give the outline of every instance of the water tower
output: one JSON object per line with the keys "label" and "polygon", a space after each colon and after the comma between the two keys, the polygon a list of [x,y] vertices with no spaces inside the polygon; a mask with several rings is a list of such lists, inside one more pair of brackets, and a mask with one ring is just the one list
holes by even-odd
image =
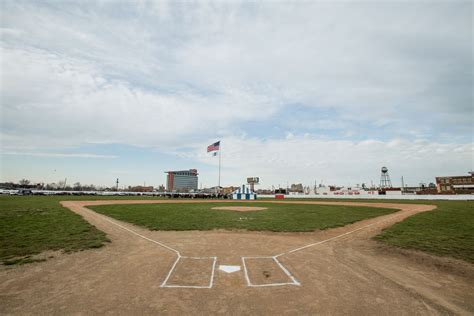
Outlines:
{"label": "water tower", "polygon": [[390,178],[388,172],[388,168],[384,166],[384,167],[381,168],[380,188],[391,188],[392,186]]}

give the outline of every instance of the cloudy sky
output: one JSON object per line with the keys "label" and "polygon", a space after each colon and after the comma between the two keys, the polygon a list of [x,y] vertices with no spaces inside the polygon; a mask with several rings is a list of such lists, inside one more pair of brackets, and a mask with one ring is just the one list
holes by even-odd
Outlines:
{"label": "cloudy sky", "polygon": [[261,187],[284,186],[288,183],[352,185],[379,181],[381,166],[387,166],[393,182],[399,186],[401,175],[409,185],[433,181],[436,175],[463,175],[474,168],[473,43],[473,5],[472,1],[330,2],[264,2],[66,1],[7,1],[1,1],[1,85],[1,181],[17,181],[22,178],[45,182],[56,182],[67,177],[69,182],[112,185],[118,176],[122,185],[164,185],[166,170],[197,168],[203,186],[216,186],[218,158],[206,154],[206,146],[218,140],[222,143],[222,185],[242,184],[247,176],[260,176]]}

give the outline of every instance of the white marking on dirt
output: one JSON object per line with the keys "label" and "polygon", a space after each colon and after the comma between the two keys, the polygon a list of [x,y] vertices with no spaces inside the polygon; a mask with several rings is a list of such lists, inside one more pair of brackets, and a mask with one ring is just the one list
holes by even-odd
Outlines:
{"label": "white marking on dirt", "polygon": [[273,258],[275,261],[285,273],[292,281],[293,282],[288,284],[290,284],[299,285],[297,286],[301,285],[299,281],[297,281],[295,277],[292,275],[291,274],[283,265],[277,258],[275,255]]}
{"label": "white marking on dirt", "polygon": [[[213,284],[214,274],[217,257],[186,257],[181,255],[179,251],[158,241],[151,239],[117,223],[106,216],[95,212],[84,207],[82,207],[86,210],[90,212],[94,216],[102,218],[108,222],[113,224],[137,236],[153,243],[157,244],[162,247],[174,252],[177,256],[177,257],[165,279],[159,287],[168,287],[191,288],[212,288]],[[175,268],[178,262],[181,258],[202,259],[209,259],[209,258],[213,259],[213,263],[211,275],[210,282],[208,286],[200,286],[178,285],[168,285],[166,284]]]}
{"label": "white marking on dirt", "polygon": [[374,225],[390,220],[395,217],[400,216],[400,214],[396,214],[387,218],[364,226],[353,230],[333,237],[320,241],[303,246],[286,252],[284,252],[274,256],[276,258],[280,257],[281,256],[303,250],[310,247],[326,243],[327,242],[338,239],[356,232]]}
{"label": "white marking on dirt", "polygon": [[[159,287],[166,288],[204,288],[208,289],[213,287],[213,283],[215,272],[215,268],[217,260],[217,257],[193,257],[179,256],[173,265],[167,276],[165,280]],[[211,274],[210,278],[209,285],[199,286],[190,285],[168,284],[167,283],[173,272],[178,262],[181,258],[188,259],[202,260],[207,259],[213,259]]]}
{"label": "white marking on dirt", "polygon": [[[300,286],[301,284],[278,260],[275,256],[257,256],[253,257],[242,257],[242,260],[244,268],[244,272],[245,278],[247,282],[247,286],[252,287],[269,287],[276,286],[293,285]],[[275,262],[280,268],[291,280],[291,282],[268,283],[266,284],[255,284],[251,283],[248,273],[248,270],[245,261],[247,259],[273,259]]]}
{"label": "white marking on dirt", "polygon": [[[320,241],[287,251],[274,256],[246,257],[242,257],[242,260],[244,268],[244,273],[248,286],[253,287],[279,286],[290,285],[302,285],[281,263],[277,258],[284,255],[289,254],[309,248],[318,245],[341,238],[367,228],[383,222],[388,221],[392,219],[400,216],[400,214],[396,214],[391,216],[373,223],[364,226],[342,234]],[[250,280],[245,262],[245,259],[257,259],[260,258],[271,258],[275,260],[275,261],[285,273],[293,282],[283,283],[257,284],[252,284]]]}
{"label": "white marking on dirt", "polygon": [[214,279],[215,272],[215,268],[217,260],[217,257],[213,257],[214,259],[212,270],[210,283],[209,288],[212,288]]}
{"label": "white marking on dirt", "polygon": [[93,214],[93,215],[98,216],[107,221],[125,230],[142,238],[149,241],[159,245],[163,247],[176,253],[179,258],[181,255],[179,251],[158,241],[151,239],[136,232],[117,223],[111,220],[106,216],[95,212],[86,208],[87,207],[82,207],[85,209]]}
{"label": "white marking on dirt", "polygon": [[165,287],[165,285],[170,277],[174,269],[181,257],[181,256],[178,255],[178,256],[171,268],[162,284],[161,283],[160,287]]}
{"label": "white marking on dirt", "polygon": [[[212,288],[215,272],[217,257],[182,257],[179,251],[160,242],[149,238],[119,224],[109,219],[107,216],[100,214],[88,209],[84,206],[81,206],[95,216],[100,217],[109,222],[123,229],[144,239],[159,245],[176,253],[177,258],[167,276],[161,285],[161,287],[171,287],[194,288]],[[248,286],[253,287],[259,287],[293,285],[302,285],[281,263],[278,258],[284,255],[289,254],[331,241],[335,240],[372,226],[394,218],[400,216],[399,213],[381,220],[353,230],[330,238],[287,251],[274,256],[241,257],[244,270],[244,275]],[[168,285],[166,284],[174,270],[178,262],[181,258],[204,259],[213,259],[213,263],[211,276],[209,286],[198,286],[176,285]],[[260,259],[258,258],[265,259],[272,258],[282,270],[293,282],[261,284],[252,284],[249,277],[245,261],[245,259]],[[257,207],[240,207],[239,211],[243,211],[244,208],[259,208]],[[303,204],[326,204],[324,203],[300,203]],[[218,268],[227,273],[220,267],[226,267],[222,265]],[[276,202],[270,202],[273,203],[286,203]],[[301,204],[299,203],[290,203],[293,204]],[[245,218],[238,218],[241,220]],[[335,202],[334,205],[338,205]],[[238,266],[240,271],[240,266]]]}

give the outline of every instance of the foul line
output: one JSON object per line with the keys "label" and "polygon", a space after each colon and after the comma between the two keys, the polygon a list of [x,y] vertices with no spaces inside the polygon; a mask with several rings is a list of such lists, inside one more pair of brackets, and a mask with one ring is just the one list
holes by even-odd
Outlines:
{"label": "foul line", "polygon": [[[177,250],[158,241],[151,239],[132,230],[110,219],[106,216],[95,212],[91,210],[84,206],[80,206],[94,216],[98,217],[123,229],[137,236],[146,240],[154,243],[164,248],[174,252],[177,256],[177,257],[166,277],[160,286],[161,287],[187,288],[212,288],[215,273],[215,269],[217,257],[190,257],[182,256],[180,252]],[[209,286],[199,286],[177,285],[166,285],[166,284],[173,272],[178,262],[181,258],[200,259],[206,259],[210,258],[214,260],[213,261],[211,276]]]}
{"label": "foul line", "polygon": [[170,277],[174,269],[181,257],[179,254],[178,256],[171,268],[167,275],[165,279],[160,286],[160,287],[164,287],[166,283]]}
{"label": "foul line", "polygon": [[[283,265],[278,259],[280,257],[284,255],[289,254],[303,250],[311,247],[329,242],[343,237],[354,233],[372,226],[392,219],[400,216],[400,214],[396,214],[382,220],[375,222],[353,230],[318,242],[313,243],[273,256],[262,256],[246,257],[242,257],[242,261],[244,269],[245,278],[247,282],[247,286],[252,287],[269,287],[276,286],[295,285],[300,286],[301,284]],[[269,259],[273,259],[284,272],[293,282],[272,283],[266,284],[252,284],[249,277],[245,259]]]}
{"label": "foul line", "polygon": [[82,207],[85,209],[90,212],[94,215],[98,216],[107,221],[125,230],[142,238],[149,241],[159,245],[162,247],[167,249],[176,253],[178,257],[182,257],[179,251],[160,242],[149,238],[138,233],[113,221],[104,215],[100,214],[86,208],[87,207]]}
{"label": "foul line", "polygon": [[[212,288],[214,280],[217,257],[190,257],[182,256],[179,251],[158,241],[151,239],[117,223],[106,216],[93,211],[84,206],[79,206],[88,211],[94,216],[101,218],[133,234],[158,245],[175,253],[177,257],[172,266],[165,279],[159,287],[180,288]],[[283,265],[278,259],[279,257],[300,251],[308,248],[326,243],[354,233],[372,226],[392,219],[401,216],[400,214],[396,214],[389,217],[339,235],[284,252],[273,256],[265,256],[241,257],[244,270],[244,275],[247,282],[247,286],[252,287],[265,287],[291,285],[295,285],[300,286],[301,284]],[[209,285],[203,286],[179,285],[168,285],[167,283],[181,258],[196,259],[213,259],[211,275]],[[273,283],[265,284],[252,284],[249,276],[245,260],[247,259],[273,259],[283,272],[290,278],[292,282]]]}
{"label": "foul line", "polygon": [[369,227],[392,219],[400,216],[400,214],[396,214],[384,219],[364,226],[353,230],[333,237],[317,242],[306,245],[286,252],[284,252],[274,256],[276,258],[280,257],[281,256],[303,250],[310,247],[326,243],[327,242],[338,239],[356,232]]}

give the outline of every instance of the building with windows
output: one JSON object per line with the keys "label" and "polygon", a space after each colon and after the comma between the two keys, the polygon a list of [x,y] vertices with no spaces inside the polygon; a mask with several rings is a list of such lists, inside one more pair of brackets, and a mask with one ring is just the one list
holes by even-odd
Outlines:
{"label": "building with windows", "polygon": [[461,176],[436,177],[436,187],[438,193],[451,194],[474,194],[474,172],[469,172],[469,175]]}
{"label": "building with windows", "polygon": [[167,173],[167,191],[170,192],[176,191],[177,192],[187,192],[191,190],[197,190],[198,186],[198,173],[196,169],[190,169],[188,170],[170,171],[164,172]]}

